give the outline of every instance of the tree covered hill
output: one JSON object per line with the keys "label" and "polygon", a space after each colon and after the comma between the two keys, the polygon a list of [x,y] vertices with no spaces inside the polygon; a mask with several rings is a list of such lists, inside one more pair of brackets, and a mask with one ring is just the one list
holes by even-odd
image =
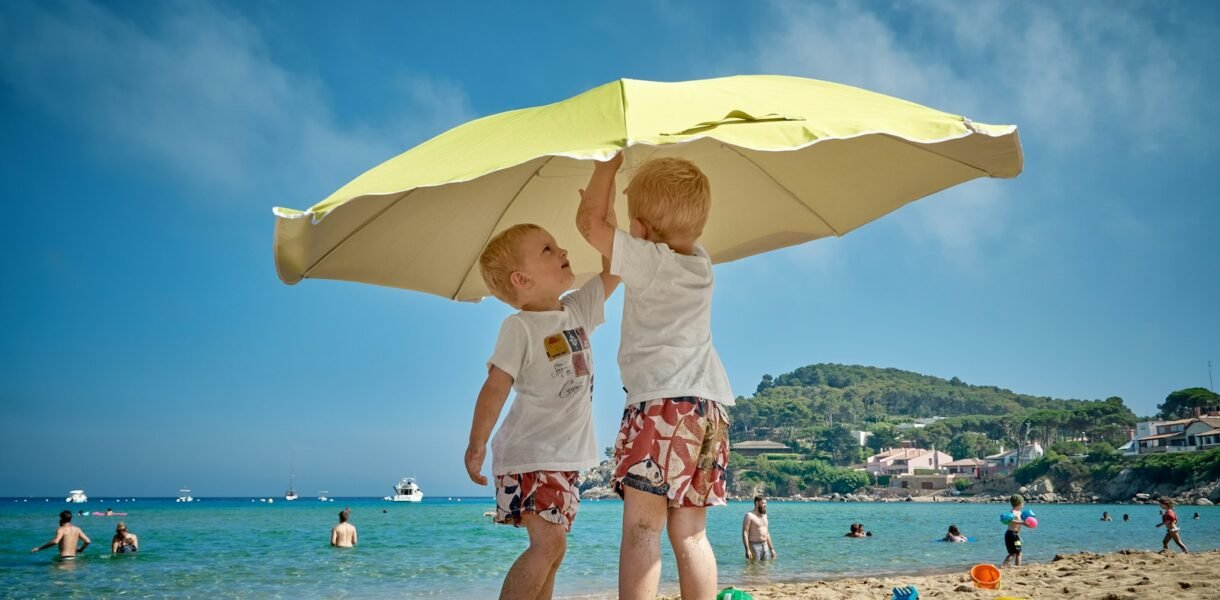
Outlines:
{"label": "tree covered hill", "polygon": [[[1002,443],[1010,446],[1020,440],[1039,440],[1045,445],[1074,440],[1104,441],[1114,444],[1124,443],[1137,418],[1117,396],[1102,400],[1068,400],[1022,394],[992,386],[970,385],[956,378],[946,379],[895,369],[852,365],[814,364],[775,377],[765,375],[752,398],[740,398],[730,412],[735,440],[766,438],[793,443],[797,450],[804,446],[833,455],[847,450],[845,436],[850,436],[848,429],[863,429],[875,434],[869,444],[876,447],[890,446],[900,439],[946,448],[953,442],[958,455],[982,456]],[[898,432],[893,426],[915,418],[946,417],[926,427]]]}

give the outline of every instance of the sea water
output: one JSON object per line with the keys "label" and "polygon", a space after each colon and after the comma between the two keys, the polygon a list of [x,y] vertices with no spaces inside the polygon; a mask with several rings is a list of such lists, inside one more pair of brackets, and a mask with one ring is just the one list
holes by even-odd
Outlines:
{"label": "sea water", "polygon": [[[0,596],[16,598],[49,597],[400,597],[495,598],[506,571],[527,544],[526,530],[493,524],[483,513],[494,508],[490,498],[428,499],[416,505],[365,498],[265,503],[248,499],[206,499],[193,503],[177,503],[171,498],[69,505],[57,499],[0,499]],[[741,541],[742,516],[753,507],[748,501],[708,510],[708,536],[716,552],[722,586],[835,577],[962,570],[975,563],[999,563],[1005,556],[1000,515],[1006,505],[949,503],[813,503],[772,501],[768,513],[779,560],[763,563],[746,562]],[[1049,561],[1055,554],[1082,551],[1107,552],[1127,548],[1159,550],[1163,534],[1156,505],[1031,505],[1041,525],[1023,532],[1026,561]],[[616,585],[621,501],[584,501],[569,540],[567,556],[557,578],[557,597],[613,597]],[[94,541],[81,560],[56,562],[54,547],[33,555],[28,550],[53,538],[60,510],[104,511],[107,506],[129,514],[123,517],[75,516],[73,521]],[[1178,508],[1184,542],[1193,550],[1220,549],[1220,508],[1185,506]],[[354,550],[329,548],[329,532],[344,506],[351,507],[351,522],[358,528],[359,544]],[[116,521],[124,520],[141,541],[139,554],[110,556],[109,546]],[[663,542],[662,590],[676,594],[676,568],[667,542]],[[951,522],[977,541],[961,544],[938,542]],[[874,536],[859,539],[843,537],[852,522],[861,522]],[[1100,522],[1101,512],[1109,511],[1114,521]]]}

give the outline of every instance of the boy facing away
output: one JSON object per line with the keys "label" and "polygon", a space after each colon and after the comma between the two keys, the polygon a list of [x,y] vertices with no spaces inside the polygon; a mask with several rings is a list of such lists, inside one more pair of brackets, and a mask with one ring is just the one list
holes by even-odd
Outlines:
{"label": "boy facing away", "polygon": [[602,321],[605,298],[616,288],[619,278],[609,275],[605,260],[602,273],[571,294],[560,297],[575,281],[566,253],[545,229],[528,223],[509,228],[492,239],[480,257],[480,270],[489,289],[501,300],[520,311],[505,318],[488,365],[488,375],[477,400],[464,464],[472,481],[485,486],[488,479],[481,474],[488,438],[502,411],[510,389],[517,391],[514,401],[491,444],[497,504],[495,522],[527,527],[530,543],[505,576],[500,598],[551,599],[555,577],[566,550],[566,536],[575,518],[579,504],[578,471],[600,463],[592,419],[593,364],[589,336]]}
{"label": "boy facing away", "polygon": [[1015,558],[1015,565],[1020,567],[1022,559],[1022,541],[1019,533],[1023,523],[1022,516],[1024,500],[1020,494],[1014,494],[1010,499],[1012,510],[1012,519],[1008,524],[1005,534],[1005,546],[1008,553],[1000,567],[1007,567],[1010,561]]}
{"label": "boy facing away", "polygon": [[682,598],[709,599],[716,596],[717,572],[714,553],[706,536],[706,507],[725,504],[725,470],[728,460],[727,420],[722,407],[735,403],[726,373],[711,342],[710,311],[713,283],[711,259],[698,242],[710,210],[710,189],[706,176],[691,162],[672,158],[650,160],[639,168],[627,189],[630,232],[619,230],[612,219],[611,196],[604,193],[622,162],[622,154],[596,166],[577,215],[577,226],[587,241],[610,261],[610,273],[620,276],[625,287],[619,366],[627,394],[627,404],[615,446],[615,486],[624,502],[619,568],[619,597],[626,600],[655,598],[661,570],[660,533],[666,528],[676,559]]}

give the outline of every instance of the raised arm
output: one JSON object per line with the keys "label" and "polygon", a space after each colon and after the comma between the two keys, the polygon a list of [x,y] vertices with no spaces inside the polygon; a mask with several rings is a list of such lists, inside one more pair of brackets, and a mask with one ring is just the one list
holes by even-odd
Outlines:
{"label": "raised arm", "polygon": [[476,403],[469,439],[468,447],[465,454],[465,465],[470,479],[480,485],[487,485],[487,479],[481,472],[486,456],[486,446],[492,430],[501,412],[513,383],[513,379],[508,373],[493,365],[489,369],[488,376],[480,391]]}
{"label": "raised arm", "polygon": [[616,225],[613,214],[614,177],[623,160],[621,151],[608,161],[595,163],[594,171],[585,189],[580,191],[581,201],[577,214],[577,227],[587,242],[605,258],[610,258],[613,250],[613,242]]}
{"label": "raised arm", "polygon": [[[610,270],[611,260],[608,254],[603,254],[601,258],[602,269],[599,275],[602,281],[605,298],[609,298],[613,293],[621,281],[621,277],[611,274]],[[611,177],[611,185],[609,197],[611,198],[611,204],[606,216],[605,221],[611,226],[611,247],[613,244],[614,229],[617,229],[617,219],[612,203],[615,193],[614,181]]]}

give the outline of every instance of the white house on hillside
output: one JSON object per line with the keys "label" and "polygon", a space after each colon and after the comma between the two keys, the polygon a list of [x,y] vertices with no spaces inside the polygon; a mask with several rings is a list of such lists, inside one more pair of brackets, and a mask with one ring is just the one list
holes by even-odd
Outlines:
{"label": "white house on hillside", "polygon": [[1033,443],[1020,448],[987,456],[986,459],[989,469],[998,472],[1007,472],[1021,465],[1027,464],[1045,455],[1045,451],[1037,441]]}

